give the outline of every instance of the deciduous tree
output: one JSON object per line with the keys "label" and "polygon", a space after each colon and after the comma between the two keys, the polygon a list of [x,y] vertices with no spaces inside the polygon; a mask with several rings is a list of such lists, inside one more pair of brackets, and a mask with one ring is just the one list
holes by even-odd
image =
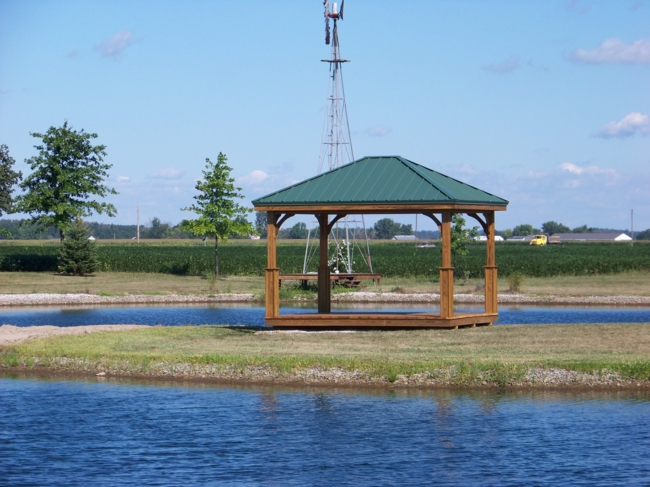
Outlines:
{"label": "deciduous tree", "polygon": [[291,228],[289,234],[289,238],[294,239],[303,239],[307,238],[308,232],[307,225],[303,222],[298,222]]}
{"label": "deciduous tree", "polygon": [[572,229],[572,233],[587,233],[592,232],[592,229],[590,228],[585,224],[585,225],[580,226]]}
{"label": "deciduous tree", "polygon": [[76,220],[90,215],[94,212],[114,217],[118,212],[113,205],[92,199],[94,197],[105,197],[110,194],[118,194],[115,190],[106,186],[104,182],[112,165],[103,163],[106,154],[104,145],[93,146],[91,142],[98,135],[75,130],[66,122],[60,127],[50,127],[45,134],[31,133],[33,137],[42,139],[42,144],[35,146],[39,154],[25,161],[33,171],[20,185],[25,193],[17,198],[16,211],[27,213],[31,216],[31,222],[42,227],[57,227],[62,242],[66,229]]}
{"label": "deciduous tree", "polygon": [[267,223],[268,219],[267,212],[259,211],[255,211],[255,229],[261,238],[267,238]]}
{"label": "deciduous tree", "polygon": [[458,255],[466,255],[468,252],[467,247],[467,243],[471,242],[478,234],[478,227],[474,227],[468,230],[464,227],[466,222],[465,218],[460,214],[455,214],[452,216],[451,235],[451,252],[454,259]]}
{"label": "deciduous tree", "polygon": [[523,224],[521,225],[515,226],[512,231],[512,236],[526,236],[531,235],[535,233],[533,226],[529,224]]}
{"label": "deciduous tree", "polygon": [[13,170],[15,160],[10,156],[8,146],[3,144],[4,145],[0,145],[0,216],[4,213],[12,213],[14,200],[13,202],[12,194],[14,187],[22,178],[22,174]]}
{"label": "deciduous tree", "polygon": [[552,235],[558,233],[570,233],[571,229],[563,224],[553,221],[549,221],[542,224],[542,231],[547,234]]}
{"label": "deciduous tree", "polygon": [[219,153],[216,164],[206,158],[206,168],[203,172],[203,179],[197,182],[195,189],[200,193],[193,197],[196,201],[193,205],[182,210],[195,212],[199,218],[192,220],[183,220],[180,225],[181,230],[190,231],[196,235],[203,235],[215,238],[215,275],[219,276],[219,268],[218,245],[220,240],[226,241],[229,235],[248,235],[254,230],[246,217],[252,210],[236,203],[234,198],[242,198],[241,189],[234,186],[235,179],[230,176],[231,169],[227,164],[227,158],[223,153]]}
{"label": "deciduous tree", "polygon": [[384,218],[377,221],[374,226],[375,234],[375,238],[380,239],[390,239],[397,235],[413,235],[412,224],[401,224],[389,218]]}

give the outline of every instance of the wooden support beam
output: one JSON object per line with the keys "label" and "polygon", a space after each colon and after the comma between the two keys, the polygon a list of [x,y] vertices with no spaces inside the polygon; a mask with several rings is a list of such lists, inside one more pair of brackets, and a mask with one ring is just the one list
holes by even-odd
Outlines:
{"label": "wooden support beam", "polygon": [[485,275],[485,313],[497,313],[498,305],[497,272],[495,253],[495,216],[494,212],[485,212],[484,215],[486,224],[485,229],[485,233],[487,238],[486,247],[486,265],[484,269]]}
{"label": "wooden support beam", "polygon": [[279,214],[275,212],[267,212],[267,267],[265,270],[265,318],[275,318],[279,316],[279,269],[277,266],[277,246],[278,220]]}
{"label": "wooden support beam", "polygon": [[477,221],[478,221],[487,237],[487,222],[480,218],[480,216],[476,213],[467,213],[467,215],[473,218]]}
{"label": "wooden support beam", "polygon": [[428,217],[434,221],[437,225],[440,231],[440,228],[442,225],[441,221],[432,213],[430,212],[424,212],[423,215]]}
{"label": "wooden support beam", "polygon": [[319,246],[320,254],[318,272],[318,313],[331,313],[331,292],[330,271],[328,263],[328,239],[330,227],[328,214],[315,214],[319,224]]}
{"label": "wooden support beam", "polygon": [[276,223],[275,224],[278,231],[284,222],[295,215],[295,213],[286,213],[286,214],[279,218],[278,218]]}
{"label": "wooden support beam", "polygon": [[338,221],[347,216],[347,214],[337,214],[328,225],[328,236],[331,232],[333,227]]}
{"label": "wooden support beam", "polygon": [[441,231],[442,253],[442,265],[440,268],[440,315],[443,319],[453,317],[454,311],[453,307],[454,291],[454,269],[451,262],[451,226],[452,212],[448,211],[442,211]]}

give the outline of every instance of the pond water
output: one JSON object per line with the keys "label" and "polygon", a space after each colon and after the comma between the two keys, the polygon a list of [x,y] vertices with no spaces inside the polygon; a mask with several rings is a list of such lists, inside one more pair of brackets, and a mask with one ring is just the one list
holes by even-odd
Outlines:
{"label": "pond water", "polygon": [[[259,306],[227,305],[155,306],[80,306],[13,308],[0,309],[0,324],[11,324],[17,326],[37,326],[41,325],[74,326],[101,324],[188,325],[220,324],[235,325],[264,326],[264,308]],[[650,323],[650,308],[646,307],[625,308],[583,307],[503,306],[499,306],[499,321],[496,325],[513,324],[533,324],[616,323],[625,322]],[[411,306],[405,305],[400,306],[376,304],[353,306],[349,305],[333,307],[334,311],[374,310],[383,312],[398,311],[426,311],[432,309],[422,305]],[[312,304],[300,308],[286,307],[281,308],[281,314],[317,312]],[[481,307],[456,306],[457,311],[481,311]]]}
{"label": "pond water", "polygon": [[199,385],[84,380],[58,381],[6,374],[0,376],[0,485],[41,486],[133,486],[328,485],[412,485],[487,486],[556,485],[601,486],[650,484],[650,395],[640,392],[474,392],[438,391],[429,392],[361,391],[324,389],[239,388]]}

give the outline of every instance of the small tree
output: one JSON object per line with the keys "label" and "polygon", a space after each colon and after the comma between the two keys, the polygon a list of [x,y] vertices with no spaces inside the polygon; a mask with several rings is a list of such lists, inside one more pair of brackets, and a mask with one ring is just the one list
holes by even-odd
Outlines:
{"label": "small tree", "polygon": [[451,250],[453,261],[453,265],[455,268],[455,260],[457,255],[466,255],[468,252],[467,247],[467,243],[471,242],[478,234],[478,227],[474,227],[470,229],[465,229],[464,226],[466,222],[465,218],[460,214],[455,214],[452,216],[451,237]]}
{"label": "small tree", "polygon": [[267,212],[263,212],[255,211],[255,229],[262,239],[267,237],[267,220],[268,222]]}
{"label": "small tree", "polygon": [[235,203],[234,199],[245,197],[240,193],[241,189],[234,186],[235,179],[230,177],[231,168],[226,164],[227,158],[223,153],[219,153],[216,164],[206,158],[206,168],[203,172],[203,179],[197,182],[195,189],[200,193],[194,197],[196,203],[182,210],[195,212],[199,217],[194,220],[182,220],[180,228],[198,235],[210,236],[215,238],[215,275],[219,276],[219,264],[218,249],[219,239],[226,241],[229,235],[247,235],[253,232],[252,226],[245,217],[253,210]]}
{"label": "small tree", "polygon": [[102,163],[106,154],[104,145],[93,146],[90,141],[98,135],[73,130],[66,121],[61,128],[50,127],[45,134],[31,133],[33,137],[42,139],[43,144],[35,146],[40,154],[25,161],[33,171],[20,185],[26,193],[17,198],[16,211],[31,214],[31,223],[38,225],[42,228],[57,227],[62,242],[66,229],[76,220],[90,215],[94,212],[114,217],[118,212],[113,205],[89,199],[94,196],[104,197],[109,194],[118,194],[115,190],[103,184],[112,165]]}
{"label": "small tree", "polygon": [[13,201],[12,194],[14,186],[22,179],[22,174],[19,172],[13,171],[13,167],[16,161],[9,155],[8,145],[0,145],[0,216],[4,213],[13,213]]}
{"label": "small tree", "polygon": [[94,242],[88,239],[88,230],[81,219],[77,219],[65,232],[65,236],[60,249],[58,271],[63,274],[82,276],[92,274],[97,268],[96,248]]}

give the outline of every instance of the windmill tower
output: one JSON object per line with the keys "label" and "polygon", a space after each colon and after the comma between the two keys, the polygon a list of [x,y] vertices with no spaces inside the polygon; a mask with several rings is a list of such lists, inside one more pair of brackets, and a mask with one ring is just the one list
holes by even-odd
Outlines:
{"label": "windmill tower", "polygon": [[[342,64],[348,62],[340,57],[337,21],[343,19],[344,0],[341,4],[341,10],[336,9],[338,4],[334,3],[330,12],[329,0],[324,0],[325,34],[325,41],[327,45],[331,44],[331,58],[321,62],[329,63],[328,95],[321,144],[321,148],[318,165],[318,173],[327,170],[331,170],[354,160],[354,154],[351,140],[343,80]],[[333,28],[330,33],[330,21],[333,21]]]}
{"label": "windmill tower", "polygon": [[[354,154],[350,133],[342,71],[342,64],[350,61],[341,58],[340,52],[337,21],[343,20],[344,0],[341,3],[339,11],[335,2],[330,6],[329,0],[324,0],[325,36],[325,43],[331,46],[331,58],[321,61],[329,64],[328,92],[318,165],[318,173],[335,169],[354,160]],[[356,267],[354,257],[355,249],[363,256],[363,260],[357,265],[373,273],[365,221],[363,216],[348,215],[338,222],[333,232],[336,245],[334,258],[336,272],[353,273]],[[303,269],[303,273],[307,273],[307,266],[311,256],[309,247],[310,237],[309,231]],[[365,250],[358,244],[357,238],[365,238]],[[330,31],[330,22],[334,25]]]}

